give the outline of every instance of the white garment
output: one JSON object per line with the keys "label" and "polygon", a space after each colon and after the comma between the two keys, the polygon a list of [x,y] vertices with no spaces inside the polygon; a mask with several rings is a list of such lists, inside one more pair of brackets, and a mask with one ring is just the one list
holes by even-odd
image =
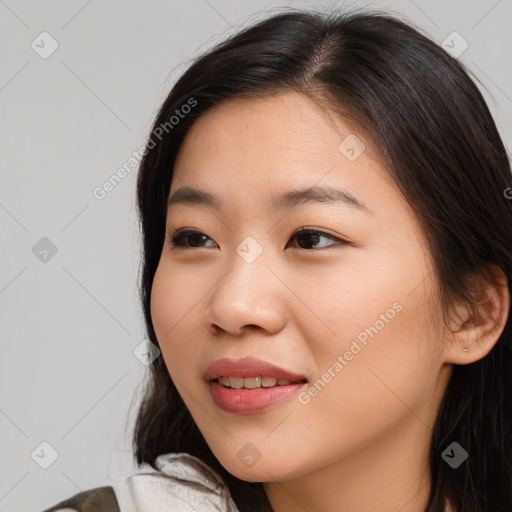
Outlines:
{"label": "white garment", "polygon": [[[187,453],[171,453],[158,456],[155,463],[159,471],[136,474],[119,479],[110,484],[114,490],[121,512],[239,512],[230,494],[229,490],[219,475],[201,460]],[[74,508],[59,508],[57,512],[77,512]],[[450,512],[454,510],[446,499],[445,512]]]}
{"label": "white garment", "polygon": [[144,473],[136,474],[119,479],[110,484],[113,488],[122,512],[239,512],[231,496],[228,488],[218,474],[211,468],[198,458],[187,453],[170,453],[157,456],[155,463],[160,472]]}

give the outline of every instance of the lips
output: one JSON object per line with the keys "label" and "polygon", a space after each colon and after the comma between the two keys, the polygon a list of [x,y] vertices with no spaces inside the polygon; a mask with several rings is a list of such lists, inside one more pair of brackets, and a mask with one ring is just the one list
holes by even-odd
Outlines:
{"label": "lips", "polygon": [[251,357],[245,357],[238,359],[223,358],[215,361],[208,366],[203,375],[203,377],[207,383],[220,377],[240,377],[244,378],[257,377],[272,377],[276,379],[282,379],[294,383],[303,381],[307,382],[307,378],[303,375],[297,374],[274,365],[265,361]]}

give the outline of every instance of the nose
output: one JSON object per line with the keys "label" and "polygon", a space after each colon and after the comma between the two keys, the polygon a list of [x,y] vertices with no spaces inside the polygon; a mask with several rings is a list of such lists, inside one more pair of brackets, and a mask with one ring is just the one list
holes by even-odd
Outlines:
{"label": "nose", "polygon": [[286,288],[276,276],[275,270],[268,267],[266,259],[262,255],[255,261],[248,263],[235,253],[230,262],[230,267],[219,280],[211,294],[205,315],[206,327],[211,334],[216,335],[226,332],[234,336],[241,336],[245,332],[257,329],[269,333],[277,333],[283,328],[286,320],[285,308],[286,294]]}

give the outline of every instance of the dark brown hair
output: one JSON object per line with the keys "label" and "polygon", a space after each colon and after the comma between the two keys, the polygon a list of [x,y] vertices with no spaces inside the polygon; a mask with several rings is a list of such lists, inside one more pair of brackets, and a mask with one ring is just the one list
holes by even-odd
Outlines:
{"label": "dark brown hair", "polygon": [[[287,91],[297,91],[355,123],[378,150],[390,176],[415,213],[429,243],[442,303],[447,312],[454,297],[475,303],[470,277],[482,275],[483,262],[497,263],[507,277],[509,293],[512,276],[512,202],[503,194],[512,181],[508,155],[484,99],[463,65],[408,22],[379,11],[321,12],[290,9],[247,27],[197,58],[177,81],[158,112],[139,171],[137,189],[143,245],[140,291],[148,337],[158,347],[150,312],[150,292],[164,241],[167,203],[177,151],[193,122],[214,106],[238,97],[263,97]],[[432,487],[426,512],[441,512],[447,497],[458,512],[510,512],[512,508],[512,353],[510,313],[498,342],[485,357],[471,364],[455,366],[438,414],[431,441],[430,464]],[[261,483],[241,481],[226,471],[215,458],[172,382],[162,356],[150,365],[150,373],[138,411],[133,439],[136,463],[153,465],[159,453],[187,452],[200,458],[222,476],[241,512],[272,510]],[[454,470],[440,457],[444,449],[455,440],[470,454],[466,461]],[[178,122],[170,121],[177,111],[182,112]]]}

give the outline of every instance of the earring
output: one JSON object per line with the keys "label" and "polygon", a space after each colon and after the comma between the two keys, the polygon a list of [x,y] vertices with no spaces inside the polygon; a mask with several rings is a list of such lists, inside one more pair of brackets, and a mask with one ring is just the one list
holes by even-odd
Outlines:
{"label": "earring", "polygon": [[468,349],[467,346],[464,350],[465,353],[468,353]]}

